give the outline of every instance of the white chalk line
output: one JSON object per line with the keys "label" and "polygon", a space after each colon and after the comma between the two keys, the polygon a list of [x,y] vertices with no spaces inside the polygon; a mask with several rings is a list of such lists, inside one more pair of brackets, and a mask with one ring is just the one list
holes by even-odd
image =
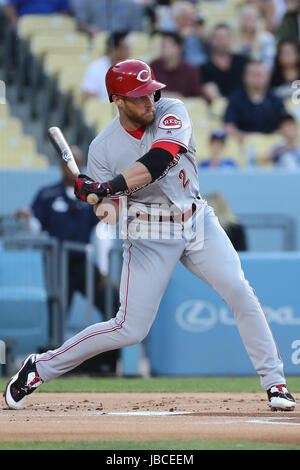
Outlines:
{"label": "white chalk line", "polygon": [[[49,412],[47,417],[52,419],[61,418],[73,418],[109,416],[117,416],[122,417],[126,416],[131,417],[161,417],[178,415],[181,416],[190,416],[196,414],[193,412],[171,411],[138,411],[116,412],[105,412],[99,411],[81,412],[79,411],[74,413],[74,412],[65,412],[61,413]],[[195,416],[203,425],[210,425],[241,424],[254,424],[300,426],[300,423],[291,422],[296,418],[292,417],[278,417],[252,418],[243,418],[241,417],[225,419],[221,421],[202,421],[201,416]],[[45,418],[45,414],[34,413],[34,415],[30,418]],[[28,415],[23,414],[26,410],[22,410],[22,414],[18,416],[25,419]],[[11,417],[17,418],[19,412],[18,411]],[[5,415],[0,415],[0,422],[2,417],[7,418],[6,412]],[[38,406],[42,407],[49,406],[44,404]],[[13,422],[15,422],[14,418]]]}
{"label": "white chalk line", "polygon": [[251,420],[244,421],[248,423],[260,424],[264,424],[279,425],[298,426],[300,426],[300,423],[295,423],[291,422],[281,421],[278,422],[276,418],[275,421],[271,421],[260,419],[251,419]]}

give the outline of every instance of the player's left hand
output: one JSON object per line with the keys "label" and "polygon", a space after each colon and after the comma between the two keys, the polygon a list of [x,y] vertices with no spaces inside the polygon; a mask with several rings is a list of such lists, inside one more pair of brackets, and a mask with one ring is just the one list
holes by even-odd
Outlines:
{"label": "player's left hand", "polygon": [[75,179],[74,189],[74,193],[78,199],[80,199],[85,202],[87,202],[87,196],[90,194],[95,194],[98,196],[99,202],[106,196],[111,193],[111,191],[108,183],[100,183],[96,182],[86,175],[81,174]]}

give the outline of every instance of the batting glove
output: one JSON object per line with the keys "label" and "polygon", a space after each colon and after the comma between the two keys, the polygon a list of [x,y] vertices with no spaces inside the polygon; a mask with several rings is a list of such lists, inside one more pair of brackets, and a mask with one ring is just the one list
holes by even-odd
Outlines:
{"label": "batting glove", "polygon": [[105,197],[118,193],[127,189],[127,185],[122,175],[119,175],[113,179],[113,180],[101,183],[96,182],[87,176],[82,174],[81,174],[76,178],[74,188],[74,192],[77,198],[87,202],[87,196],[90,194],[95,194],[98,196],[99,202]]}

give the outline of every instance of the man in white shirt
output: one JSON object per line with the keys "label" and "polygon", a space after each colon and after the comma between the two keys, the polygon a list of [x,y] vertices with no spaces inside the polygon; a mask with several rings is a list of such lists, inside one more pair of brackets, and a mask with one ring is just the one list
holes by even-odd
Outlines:
{"label": "man in white shirt", "polygon": [[82,84],[82,89],[85,99],[92,97],[107,99],[107,92],[105,82],[105,77],[106,73],[111,66],[112,65],[120,61],[127,60],[129,56],[129,47],[127,39],[127,33],[114,33],[108,37],[107,44],[107,54],[92,62],[87,69]]}

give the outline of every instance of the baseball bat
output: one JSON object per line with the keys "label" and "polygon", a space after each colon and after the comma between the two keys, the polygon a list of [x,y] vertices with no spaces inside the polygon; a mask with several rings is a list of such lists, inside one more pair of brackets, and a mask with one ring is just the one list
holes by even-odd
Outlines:
{"label": "baseball bat", "polygon": [[[80,172],[76,163],[72,152],[60,128],[56,127],[52,127],[48,129],[48,135],[51,142],[61,158],[65,161],[72,174],[77,178]],[[99,200],[97,194],[89,194],[87,197],[87,202],[92,205],[98,204]]]}

